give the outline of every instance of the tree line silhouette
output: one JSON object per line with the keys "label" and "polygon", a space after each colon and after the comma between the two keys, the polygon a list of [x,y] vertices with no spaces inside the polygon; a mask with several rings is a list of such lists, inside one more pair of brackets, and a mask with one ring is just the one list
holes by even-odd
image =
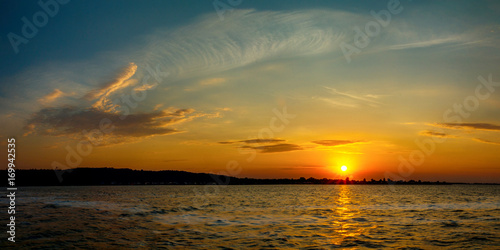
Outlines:
{"label": "tree line silhouette", "polygon": [[[57,170],[38,169],[22,170],[16,170],[15,186],[68,186],[91,185],[244,185],[267,184],[316,184],[349,185],[386,185],[390,184],[399,185],[444,185],[453,183],[415,180],[404,181],[400,180],[382,179],[376,180],[372,179],[368,180],[335,179],[321,178],[323,179],[301,177],[297,179],[290,178],[270,179],[241,178],[205,173],[194,173],[183,171],[172,170],[150,171],[126,169],[104,168],[75,168],[77,169]],[[0,170],[3,176],[7,176],[7,170]],[[5,178],[2,186],[8,186],[7,178]]]}

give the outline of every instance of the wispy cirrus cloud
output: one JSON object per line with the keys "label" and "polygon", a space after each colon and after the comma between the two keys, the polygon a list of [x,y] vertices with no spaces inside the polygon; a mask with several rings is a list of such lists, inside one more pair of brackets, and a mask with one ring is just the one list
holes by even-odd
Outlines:
{"label": "wispy cirrus cloud", "polygon": [[429,124],[431,125],[439,127],[447,128],[452,129],[460,129],[479,130],[500,131],[500,125],[493,124],[489,123],[437,123],[433,124]]}
{"label": "wispy cirrus cloud", "polygon": [[109,98],[111,95],[137,82],[138,81],[129,79],[136,73],[137,69],[137,65],[134,63],[130,63],[121,70],[113,80],[106,82],[97,88],[90,91],[82,98],[89,100],[99,99],[91,106],[102,110],[111,111],[115,109],[115,105],[112,104]]}
{"label": "wispy cirrus cloud", "polygon": [[261,146],[244,146],[241,148],[250,148],[254,149],[259,150],[260,153],[273,153],[284,152],[300,150],[304,149],[300,146],[295,144],[286,143],[282,143],[280,144],[269,145]]}
{"label": "wispy cirrus cloud", "polygon": [[[190,77],[211,72],[221,71],[243,66],[259,61],[272,58],[318,54],[338,50],[337,46],[344,35],[342,26],[343,18],[360,19],[357,15],[344,12],[315,10],[290,12],[243,10],[235,10],[226,15],[223,23],[215,15],[205,15],[192,23],[176,30],[158,31],[148,37],[149,42],[141,54],[144,58],[136,61],[146,61],[169,68],[174,77]],[[220,81],[208,79],[204,84]]]}
{"label": "wispy cirrus cloud", "polygon": [[[426,124],[428,125],[437,127],[441,128],[465,131],[469,131],[464,134],[465,135],[460,135],[460,138],[464,138],[472,140],[478,142],[497,145],[500,145],[500,142],[493,141],[484,139],[471,137],[472,133],[469,132],[474,131],[484,131],[481,133],[496,132],[500,131],[500,126],[495,124],[487,123],[434,123],[432,124]],[[419,133],[422,135],[427,136],[446,138],[456,138],[459,136],[449,134],[444,132],[438,132],[426,130]]]}
{"label": "wispy cirrus cloud", "polygon": [[377,100],[382,96],[378,95],[370,94],[361,95],[344,92],[339,91],[334,88],[323,86],[323,88],[327,89],[331,96],[325,97],[314,97],[314,99],[320,100],[337,107],[355,108],[365,106],[378,107],[382,104]]}
{"label": "wispy cirrus cloud", "polygon": [[451,35],[453,36],[450,36],[439,38],[421,41],[402,44],[392,45],[387,48],[390,50],[400,50],[405,49],[420,48],[436,46],[450,45],[465,44],[470,42],[462,36],[455,35]]}
{"label": "wispy cirrus cloud", "polygon": [[88,92],[83,98],[90,100],[95,99],[104,95],[108,95],[124,87],[124,82],[129,79],[134,75],[137,70],[137,65],[133,61],[119,71],[114,79],[108,82],[103,83],[99,87]]}
{"label": "wispy cirrus cloud", "polygon": [[275,138],[272,138],[268,139],[251,139],[235,141],[227,141],[217,142],[220,144],[227,144],[242,143],[250,144],[269,143],[274,143],[283,142],[286,140]]}
{"label": "wispy cirrus cloud", "polygon": [[362,143],[366,143],[366,141],[360,140],[317,140],[311,142],[317,144],[324,146],[342,146],[351,144]]}
{"label": "wispy cirrus cloud", "polygon": [[255,138],[257,139],[252,139],[233,141],[222,141],[217,143],[222,144],[234,144],[238,143],[240,148],[254,149],[259,151],[261,153],[275,153],[293,151],[299,150],[303,150],[303,146],[302,148],[299,144],[286,143],[285,144],[286,140],[277,138],[261,139]]}
{"label": "wispy cirrus cloud", "polygon": [[476,138],[472,139],[478,142],[490,144],[496,145],[500,145],[500,142],[496,142],[488,140],[486,140],[478,138]]}
{"label": "wispy cirrus cloud", "polygon": [[314,100],[317,100],[322,101],[334,107],[352,108],[356,108],[359,107],[358,105],[350,102],[346,102],[341,100],[337,100],[332,98],[322,97],[313,97]]}
{"label": "wispy cirrus cloud", "polygon": [[140,86],[135,87],[134,90],[136,92],[138,92],[150,90],[155,88],[159,85],[156,83],[152,84],[144,84]]}
{"label": "wispy cirrus cloud", "polygon": [[433,137],[446,138],[456,138],[456,136],[440,132],[433,131],[429,130],[424,130],[419,133],[420,135]]}
{"label": "wispy cirrus cloud", "polygon": [[61,97],[70,96],[76,95],[75,94],[74,92],[70,93],[65,93],[62,91],[56,88],[55,90],[50,93],[38,99],[39,103],[46,105],[51,104]]}

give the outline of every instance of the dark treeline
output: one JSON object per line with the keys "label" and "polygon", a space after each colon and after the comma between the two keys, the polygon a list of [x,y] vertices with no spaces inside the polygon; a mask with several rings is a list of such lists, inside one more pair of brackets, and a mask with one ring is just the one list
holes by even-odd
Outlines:
{"label": "dark treeline", "polygon": [[[15,175],[15,186],[67,186],[90,185],[208,185],[212,184],[217,185],[244,185],[267,184],[346,184],[369,185],[385,185],[389,184],[404,185],[444,185],[453,183],[441,182],[417,181],[413,180],[405,181],[395,181],[388,179],[372,180],[349,180],[349,178],[343,179],[326,179],[307,178],[302,177],[297,179],[266,179],[240,178],[211,174],[169,170],[159,171],[149,171],[126,169],[102,168],[76,168],[78,169],[58,170],[16,170]],[[6,176],[3,186],[8,186],[7,170],[1,170],[2,176]]]}

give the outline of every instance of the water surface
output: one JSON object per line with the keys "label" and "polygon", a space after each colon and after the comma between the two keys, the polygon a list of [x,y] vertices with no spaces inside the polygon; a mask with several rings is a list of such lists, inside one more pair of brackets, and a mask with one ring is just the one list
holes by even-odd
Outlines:
{"label": "water surface", "polygon": [[[202,249],[225,248],[239,249],[254,248],[295,248],[304,249],[359,248],[419,248],[423,249],[446,248],[500,248],[500,186],[451,185],[447,186],[403,186],[297,185],[263,185],[259,186],[104,186],[82,187],[32,187],[20,189],[18,196],[16,248],[23,248],[163,248],[172,249],[195,248]],[[3,239],[0,247],[4,247],[6,243]]]}

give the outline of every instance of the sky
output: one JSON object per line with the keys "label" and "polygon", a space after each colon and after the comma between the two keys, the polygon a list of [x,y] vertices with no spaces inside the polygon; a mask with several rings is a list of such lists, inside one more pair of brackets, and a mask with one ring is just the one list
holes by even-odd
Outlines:
{"label": "sky", "polygon": [[414,180],[476,182],[500,182],[500,3],[496,1],[258,1],[236,0],[196,1],[85,1],[54,0],[23,2],[9,0],[0,2],[0,107],[2,159],[7,159],[7,138],[16,138],[16,169],[64,169],[80,167],[107,167],[152,170],[179,170],[259,178],[330,178]]}

